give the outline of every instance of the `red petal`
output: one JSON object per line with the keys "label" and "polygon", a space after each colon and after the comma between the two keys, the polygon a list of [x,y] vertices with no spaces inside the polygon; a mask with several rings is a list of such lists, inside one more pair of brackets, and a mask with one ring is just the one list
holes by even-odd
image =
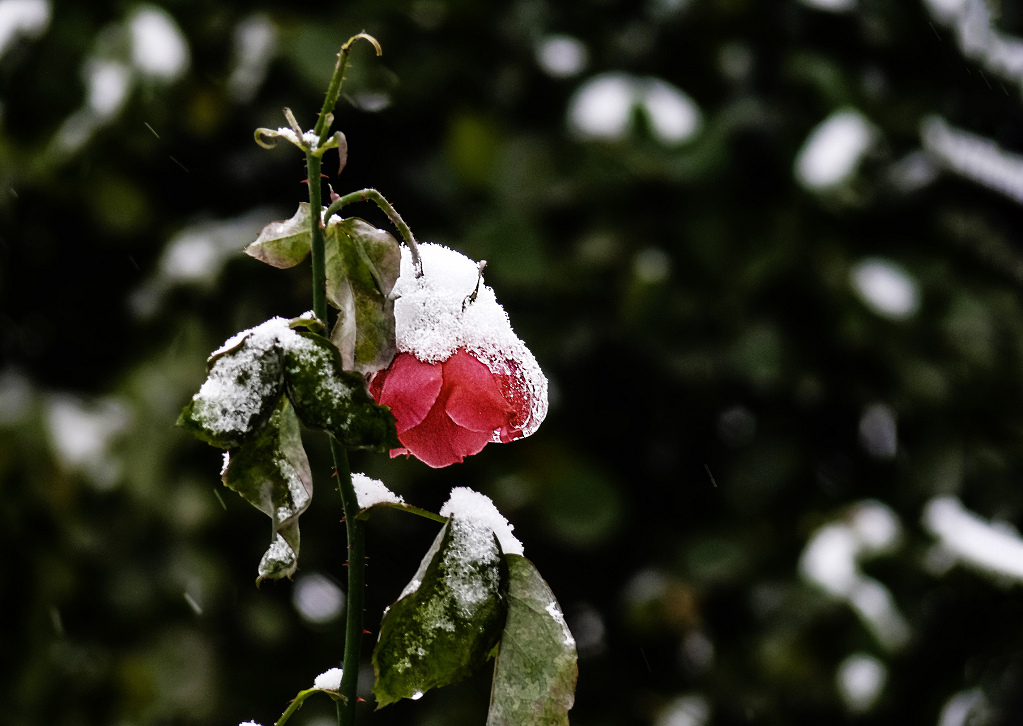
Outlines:
{"label": "red petal", "polygon": [[406,451],[433,468],[439,468],[463,461],[464,457],[479,452],[491,438],[492,432],[477,432],[459,427],[444,412],[444,402],[439,400],[421,424],[401,433],[399,437]]}
{"label": "red petal", "polygon": [[501,393],[501,388],[493,373],[482,363],[464,350],[459,350],[443,364],[445,385],[453,388],[444,409],[452,421],[460,427],[476,432],[486,432],[490,434],[506,425],[513,410]]}
{"label": "red petal", "polygon": [[396,357],[387,370],[377,402],[389,406],[396,419],[398,434],[419,424],[426,418],[441,392],[443,381],[441,365],[421,362],[413,354],[401,353]]}

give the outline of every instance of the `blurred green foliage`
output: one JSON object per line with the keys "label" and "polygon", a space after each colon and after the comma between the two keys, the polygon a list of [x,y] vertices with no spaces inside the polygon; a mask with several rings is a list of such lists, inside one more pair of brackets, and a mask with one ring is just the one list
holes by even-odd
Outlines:
{"label": "blurred green foliage", "polygon": [[[551,414],[533,438],[485,451],[448,471],[362,453],[352,463],[419,506],[437,508],[454,485],[468,485],[494,497],[563,605],[581,650],[579,688],[572,719],[577,726],[935,722],[955,696],[989,724],[1023,719],[1023,594],[1018,583],[944,561],[922,516],[935,496],[957,496],[970,511],[1008,527],[1023,522],[1023,304],[1022,209],[1010,199],[920,161],[920,122],[934,114],[1010,149],[1023,149],[1020,88],[961,55],[953,33],[919,1],[862,0],[846,12],[828,12],[789,0],[369,1],[293,5],[168,0],[163,7],[185,42],[188,68],[145,70],[131,44],[135,3],[54,1],[48,26],[0,45],[0,538],[10,555],[0,598],[4,618],[0,721],[17,726],[273,723],[291,697],[341,658],[343,636],[337,609],[315,611],[301,596],[308,573],[343,582],[344,536],[323,437],[305,435],[318,495],[305,517],[300,570],[294,582],[253,584],[266,533],[264,517],[218,484],[219,454],[172,427],[178,412],[203,380],[206,355],[237,330],[310,308],[308,269],[272,270],[240,253],[265,222],[290,216],[304,195],[302,158],[293,148],[260,149],[252,129],[283,125],[283,105],[311,126],[340,42],[364,28],[382,41],[382,59],[358,44],[337,116],[351,151],[336,191],[378,187],[422,238],[488,261],[487,278],[551,380]],[[801,558],[827,525],[851,532],[856,502],[883,501],[902,533],[895,546],[860,563],[862,575],[882,586],[909,629],[905,643],[885,642],[847,602],[801,574]],[[615,71],[641,100],[655,77],[685,92],[699,110],[699,127],[684,138],[667,141],[653,103],[635,101],[615,138],[583,139],[568,121],[577,93],[598,74]],[[438,527],[395,511],[370,521],[368,622],[374,624],[414,571]],[[815,191],[797,182],[793,167],[811,131],[841,109],[856,109],[873,129],[869,148],[839,184]],[[364,716],[366,724],[484,724],[490,675]],[[879,314],[854,284],[865,260],[877,258],[917,294],[903,315]],[[586,49],[581,68],[551,74],[537,54],[552,34],[567,34]],[[854,706],[839,684],[856,666],[884,680],[869,706]],[[311,699],[291,723],[321,726],[332,719],[333,704]],[[1023,35],[1023,13],[1011,3],[993,3],[1001,32]],[[356,211],[382,227],[387,221],[370,207]]]}

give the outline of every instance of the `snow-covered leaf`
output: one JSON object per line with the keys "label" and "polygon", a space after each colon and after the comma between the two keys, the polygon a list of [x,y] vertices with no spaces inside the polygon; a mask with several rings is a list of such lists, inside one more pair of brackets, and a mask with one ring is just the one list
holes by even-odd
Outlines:
{"label": "snow-covered leaf", "polygon": [[[282,397],[269,420],[256,437],[228,453],[222,476],[223,483],[272,519],[272,545],[260,568],[260,579],[267,578],[275,579],[293,574],[299,550],[298,516],[309,506],[312,494],[312,478],[308,460],[302,444],[298,420],[292,407],[286,398]],[[278,535],[283,541],[284,548],[277,541]]]}
{"label": "snow-covered leaf", "polygon": [[574,693],[577,676],[577,657],[575,643],[552,591],[530,561],[519,555],[509,554],[504,556],[508,571],[508,612],[498,651],[487,726],[568,726],[568,713],[574,702]]}
{"label": "snow-covered leaf", "polygon": [[208,375],[200,390],[186,406],[179,417],[177,424],[202,440],[224,449],[238,447],[261,429],[271,415],[283,389],[283,368],[275,333],[265,325],[235,336],[210,357]]}
{"label": "snow-covered leaf", "polygon": [[374,403],[360,374],[343,370],[340,354],[335,346],[326,338],[312,333],[293,331],[283,342],[283,356],[287,394],[302,422],[311,427],[326,430],[347,447],[369,449],[381,452],[400,446],[397,437],[394,418],[389,409]]}
{"label": "snow-covered leaf", "polygon": [[395,336],[394,303],[390,295],[400,272],[401,252],[400,245],[392,235],[356,217],[327,224],[327,298],[341,311],[331,337],[341,351],[345,368],[367,374],[385,368],[392,360],[396,351]]}
{"label": "snow-covered leaf", "polygon": [[286,220],[272,222],[265,226],[255,241],[245,248],[245,252],[255,258],[280,269],[290,268],[298,264],[311,252],[311,216],[310,207],[307,202],[302,202],[294,215]]}
{"label": "snow-covered leaf", "polygon": [[492,531],[453,518],[441,530],[400,599],[385,612],[373,658],[375,676],[374,694],[381,707],[404,698],[417,698],[431,688],[447,685],[465,679],[484,664],[499,638],[504,623],[507,604],[505,594],[506,564]]}

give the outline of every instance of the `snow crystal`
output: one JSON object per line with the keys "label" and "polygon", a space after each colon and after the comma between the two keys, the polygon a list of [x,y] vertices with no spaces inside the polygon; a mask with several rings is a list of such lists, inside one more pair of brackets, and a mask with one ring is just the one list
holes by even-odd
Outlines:
{"label": "snow crystal", "polygon": [[504,553],[522,555],[524,550],[521,542],[512,534],[513,526],[500,513],[489,497],[465,487],[457,487],[452,489],[450,497],[440,510],[439,515],[456,519],[471,529],[494,533],[497,537]]}
{"label": "snow crystal", "polygon": [[299,145],[304,142],[310,146],[312,150],[316,150],[318,146],[319,138],[317,134],[310,130],[304,132],[300,141],[298,136],[293,129],[286,127],[279,127],[276,131],[277,134],[294,144]]}
{"label": "snow crystal", "polygon": [[973,181],[1009,197],[1017,202],[1023,203],[1023,157],[1004,150],[991,140],[950,126],[941,118],[931,117],[923,123],[921,132],[925,150],[942,165],[952,171]]}
{"label": "snow crystal", "polygon": [[548,404],[546,379],[533,355],[513,331],[506,312],[497,301],[493,289],[481,283],[475,301],[466,301],[476,288],[479,277],[478,265],[467,257],[444,246],[426,243],[419,245],[424,275],[416,278],[410,251],[403,246],[400,276],[394,288],[395,301],[396,340],[398,351],[412,354],[421,361],[434,363],[446,360],[459,348],[463,348],[484,363],[493,374],[512,376],[519,388],[525,392],[531,408],[521,427],[524,436],[532,435],[546,416]]}
{"label": "snow crystal", "polygon": [[343,673],[341,668],[333,667],[322,673],[315,678],[313,687],[319,689],[333,691],[339,691]]}
{"label": "snow crystal", "polygon": [[143,6],[136,10],[129,22],[132,42],[132,57],[135,65],[143,73],[165,81],[172,81],[181,77],[190,63],[188,46],[180,29],[171,16],[164,9],[154,6]]}
{"label": "snow crystal", "polygon": [[52,14],[51,6],[48,0],[0,0],[0,57],[10,47],[19,36],[35,39],[41,36],[48,28]]}
{"label": "snow crystal", "polygon": [[404,499],[390,491],[380,480],[373,479],[362,473],[353,473],[351,478],[360,510],[366,509],[374,505],[387,503],[404,504]]}
{"label": "snow crystal", "polygon": [[828,189],[841,185],[854,173],[863,156],[873,143],[875,136],[874,127],[858,112],[851,109],[835,112],[813,129],[797,156],[794,170],[797,181],[806,188],[815,191]]}

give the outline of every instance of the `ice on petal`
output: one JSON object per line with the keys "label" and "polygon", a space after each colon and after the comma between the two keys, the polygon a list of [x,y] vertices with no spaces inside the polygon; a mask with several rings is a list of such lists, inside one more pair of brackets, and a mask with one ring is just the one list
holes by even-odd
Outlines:
{"label": "ice on petal", "polygon": [[49,26],[52,14],[51,4],[47,0],[0,0],[0,57],[14,44],[19,37],[34,39],[43,35]]}
{"label": "ice on petal", "polygon": [[852,176],[864,155],[873,143],[876,133],[872,125],[856,110],[842,110],[831,115],[812,130],[796,158],[794,170],[797,181],[806,188],[813,191],[826,190],[840,185]]}
{"label": "ice on petal", "polygon": [[363,510],[375,505],[387,503],[398,504],[405,504],[403,497],[397,495],[392,492],[379,480],[371,478],[362,473],[353,473],[351,478],[358,502],[359,509]]}
{"label": "ice on petal", "polygon": [[504,554],[523,554],[523,545],[512,533],[513,527],[497,509],[490,498],[465,487],[457,487],[452,490],[449,498],[440,511],[440,515],[458,520],[471,529],[481,532],[492,532],[497,536]]}
{"label": "ice on petal", "polygon": [[918,311],[920,304],[920,293],[916,281],[900,266],[890,261],[877,258],[868,258],[856,263],[851,270],[850,279],[853,288],[864,303],[874,312],[884,317],[896,320],[906,319],[912,316]]}
{"label": "ice on petal", "polygon": [[343,673],[341,668],[334,667],[320,674],[315,678],[313,687],[319,689],[333,691],[339,691]]}
{"label": "ice on petal", "polygon": [[531,352],[515,334],[505,311],[497,301],[493,290],[481,282],[475,301],[466,300],[476,288],[479,277],[479,265],[467,257],[444,246],[426,243],[419,246],[424,275],[417,278],[407,246],[402,249],[401,273],[392,292],[397,298],[394,307],[397,351],[411,353],[422,362],[437,363],[446,360],[461,347],[483,363],[496,375],[508,376],[524,394],[530,408],[521,425],[524,437],[534,433],[548,412],[547,380]]}
{"label": "ice on petal", "polygon": [[175,81],[184,74],[190,64],[189,51],[185,38],[174,19],[164,9],[151,5],[143,5],[135,10],[128,22],[131,35],[131,50],[133,63],[141,73],[163,81]]}

